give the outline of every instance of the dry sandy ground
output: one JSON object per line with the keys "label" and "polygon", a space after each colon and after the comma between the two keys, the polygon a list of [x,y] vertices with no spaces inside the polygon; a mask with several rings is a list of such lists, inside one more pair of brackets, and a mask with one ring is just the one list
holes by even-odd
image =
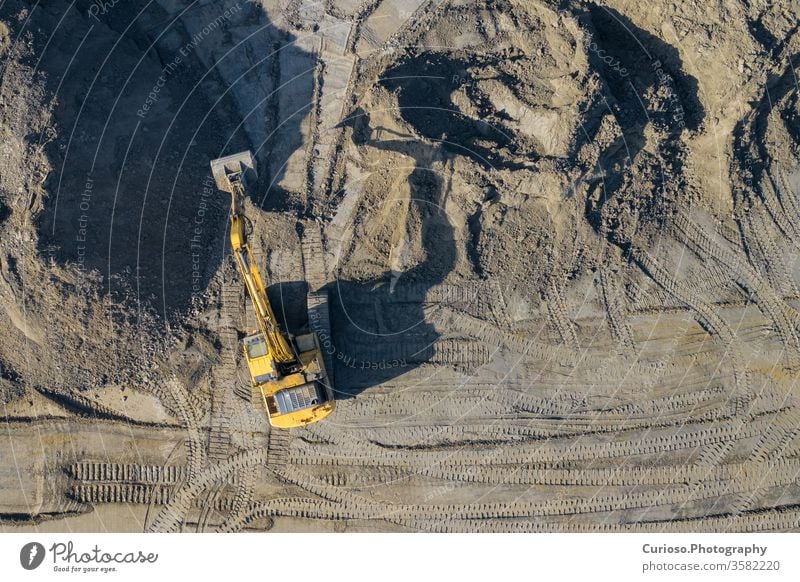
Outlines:
{"label": "dry sandy ground", "polygon": [[[590,3],[507,0],[264,0],[50,1],[5,0],[0,7],[0,392],[3,422],[0,456],[0,531],[725,531],[800,530],[800,254],[800,41],[797,2],[625,2]],[[301,430],[273,431],[252,403],[237,340],[255,324],[226,249],[227,198],[213,188],[209,159],[251,148],[259,163],[259,182],[247,206],[253,241],[279,317],[290,329],[317,329],[334,379],[338,410],[326,421]]]}

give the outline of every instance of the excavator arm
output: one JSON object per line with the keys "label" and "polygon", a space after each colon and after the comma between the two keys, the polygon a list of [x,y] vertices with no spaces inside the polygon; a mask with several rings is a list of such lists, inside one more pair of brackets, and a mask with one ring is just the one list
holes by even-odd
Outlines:
{"label": "excavator arm", "polygon": [[211,167],[219,188],[229,192],[231,196],[230,239],[233,255],[241,273],[253,305],[259,328],[263,335],[270,355],[276,363],[285,365],[296,361],[296,355],[278,328],[277,322],[267,296],[266,289],[247,240],[244,205],[248,177],[255,174],[255,166],[251,154],[247,152],[215,160]]}
{"label": "excavator arm", "polygon": [[244,202],[244,174],[240,172],[228,175],[228,179],[231,185],[232,207],[230,222],[230,240],[235,260],[240,270],[253,305],[259,328],[263,334],[270,354],[275,362],[279,364],[290,364],[297,361],[296,355],[278,329],[276,319],[268,299],[265,286],[253,257],[251,248],[247,242],[244,215],[241,210]]}

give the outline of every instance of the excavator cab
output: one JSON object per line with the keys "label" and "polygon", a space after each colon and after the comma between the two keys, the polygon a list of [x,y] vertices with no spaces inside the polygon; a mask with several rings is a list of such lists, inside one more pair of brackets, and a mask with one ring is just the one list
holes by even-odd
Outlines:
{"label": "excavator cab", "polygon": [[257,385],[272,381],[274,381],[277,377],[274,363],[269,354],[266,342],[261,333],[257,333],[244,338],[243,343],[243,351],[250,370],[252,382]]}
{"label": "excavator cab", "polygon": [[256,400],[266,411],[270,423],[273,427],[286,428],[302,426],[321,420],[330,414],[335,408],[332,390],[316,334],[311,332],[295,336],[280,329],[269,302],[264,284],[250,248],[244,223],[244,199],[247,189],[256,175],[256,164],[249,151],[211,161],[211,168],[218,188],[231,194],[230,240],[234,257],[253,305],[258,328],[244,338],[242,345],[243,354],[247,363]]}

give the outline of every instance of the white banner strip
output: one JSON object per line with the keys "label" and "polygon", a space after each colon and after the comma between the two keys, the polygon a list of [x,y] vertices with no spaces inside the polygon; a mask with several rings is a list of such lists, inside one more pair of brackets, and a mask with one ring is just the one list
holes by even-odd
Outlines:
{"label": "white banner strip", "polygon": [[264,534],[8,534],[0,535],[0,569],[4,580],[101,580],[116,581],[168,580],[183,581],[194,575],[200,581],[218,580],[222,582],[261,580],[295,582],[376,581],[401,579],[410,582],[434,580],[478,580],[485,582],[508,580],[512,576],[521,580],[692,580],[703,579],[748,580],[800,580],[797,534],[547,534],[543,535],[495,534]]}

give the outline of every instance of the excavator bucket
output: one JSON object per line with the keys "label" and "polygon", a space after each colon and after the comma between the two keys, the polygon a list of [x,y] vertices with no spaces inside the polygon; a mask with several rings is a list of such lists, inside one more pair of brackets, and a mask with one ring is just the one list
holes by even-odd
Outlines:
{"label": "excavator bucket", "polygon": [[227,175],[237,173],[242,173],[246,183],[253,184],[257,176],[256,162],[251,152],[249,150],[212,160],[210,164],[212,172],[217,186],[220,190],[231,193],[232,189]]}

